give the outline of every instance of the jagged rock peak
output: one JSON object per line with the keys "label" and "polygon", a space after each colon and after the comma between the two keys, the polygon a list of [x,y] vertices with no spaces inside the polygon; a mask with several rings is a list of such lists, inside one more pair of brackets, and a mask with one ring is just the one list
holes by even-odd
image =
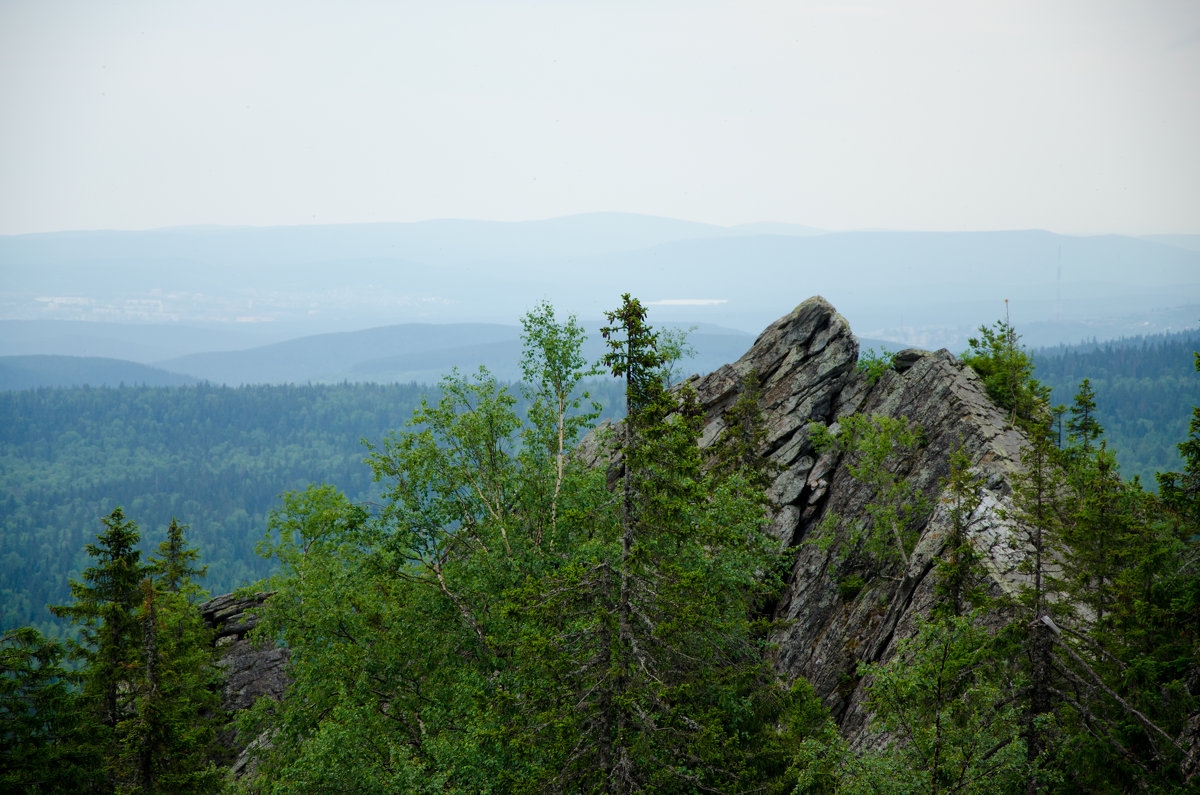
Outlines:
{"label": "jagged rock peak", "polygon": [[[874,383],[855,367],[860,349],[847,322],[824,298],[814,296],[768,327],[740,360],[692,381],[709,419],[700,443],[711,445],[724,429],[723,412],[737,399],[739,382],[753,368],[759,376],[768,435],[763,453],[773,460],[778,472],[769,494],[776,506],[770,527],[781,544],[794,550],[794,564],[775,613],[786,625],[775,637],[781,674],[807,677],[853,741],[865,727],[864,692],[856,673],[858,662],[888,659],[897,640],[912,631],[915,615],[928,611],[933,595],[931,569],[945,542],[947,520],[943,491],[951,451],[961,446],[986,485],[982,503],[972,523],[972,537],[999,589],[1011,590],[1020,578],[1016,568],[1024,554],[1012,548],[1002,515],[1024,438],[989,399],[977,375],[947,351],[906,350],[894,356],[894,366]],[[924,443],[892,465],[905,481],[924,496],[930,511],[914,519],[919,539],[906,567],[869,581],[859,594],[846,598],[837,586],[840,575],[837,547],[823,549],[808,541],[827,518],[844,517],[847,523],[865,515],[866,505],[879,497],[854,480],[839,453],[816,451],[812,438],[813,425],[833,426],[853,413],[901,418],[920,428]]]}

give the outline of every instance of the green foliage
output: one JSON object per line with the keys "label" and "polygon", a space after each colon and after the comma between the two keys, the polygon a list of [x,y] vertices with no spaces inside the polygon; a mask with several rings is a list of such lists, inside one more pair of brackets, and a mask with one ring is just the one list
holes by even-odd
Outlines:
{"label": "green foliage", "polygon": [[1191,369],[1193,353],[1200,338],[1200,330],[1177,334],[1115,341],[1097,344],[1034,350],[1037,378],[1052,389],[1056,401],[1069,403],[1081,380],[1087,378],[1103,417],[1105,436],[1125,478],[1139,477],[1146,488],[1156,488],[1155,472],[1180,470],[1182,463],[1176,444],[1188,434],[1188,420],[1196,401],[1198,376]]}
{"label": "green foliage", "polygon": [[1088,792],[1171,791],[1180,783],[1178,766],[1184,752],[1175,741],[1198,704],[1190,685],[1200,673],[1200,656],[1195,638],[1198,572],[1195,550],[1153,497],[1119,478],[1115,461],[1103,444],[1088,455],[1078,446],[1063,453],[1055,449],[1046,433],[1033,436],[1022,457],[1024,473],[1015,481],[1013,518],[1029,554],[1026,571],[1029,576],[1012,634],[1022,649],[1021,659],[1029,684],[1023,695],[1023,723],[1033,780],[1039,787],[1056,778]]}
{"label": "green foliage", "polygon": [[1010,412],[1010,423],[1027,430],[1047,424],[1049,420],[1048,412],[1049,390],[1033,378],[1034,367],[1032,358],[1020,343],[1020,336],[1006,320],[995,322],[992,327],[980,326],[979,336],[968,340],[969,350],[960,357],[980,375],[990,397],[1001,407]]}
{"label": "green foliage", "polygon": [[445,381],[437,404],[423,403],[407,427],[371,451],[370,464],[385,485],[383,510],[372,517],[329,486],[289,495],[272,518],[272,537],[263,547],[281,566],[260,630],[289,647],[294,684],[279,707],[261,706],[243,730],[271,732],[272,746],[248,789],[265,792],[312,791],[338,781],[340,789],[487,792],[743,789],[782,780],[796,711],[813,708],[802,693],[778,685],[762,651],[765,626],[754,618],[755,608],[774,587],[774,545],[764,530],[763,497],[742,475],[706,473],[696,442],[700,416],[692,393],[665,390],[666,362],[637,302],[627,298],[607,334],[616,345],[606,365],[624,379],[630,415],[609,440],[620,469],[614,493],[604,471],[563,455],[583,425],[567,421],[574,386],[585,371],[570,324],[558,325],[545,305],[526,320],[533,402],[523,422],[513,397],[485,373]]}
{"label": "green foliage", "polygon": [[61,643],[44,637],[35,629],[27,627],[6,632],[0,639],[0,787],[6,792],[71,793],[85,791],[99,762],[89,751],[83,726],[78,718],[79,700],[74,684],[76,676],[62,664],[67,651]]}
{"label": "green foliage", "polygon": [[[1200,675],[1200,645],[1195,617],[1200,611],[1200,547],[1185,514],[1173,513],[1135,483],[1121,481],[1112,454],[1097,439],[1096,409],[1085,389],[1077,402],[1070,449],[1058,451],[1042,425],[1022,454],[1022,474],[1014,481],[1014,509],[1006,515],[1027,555],[1021,599],[1010,608],[987,601],[969,534],[982,487],[961,451],[953,452],[943,500],[949,532],[943,557],[936,563],[935,606],[914,637],[900,643],[892,660],[861,669],[869,684],[873,725],[892,738],[886,750],[854,753],[832,732],[802,741],[792,767],[800,792],[1165,792],[1188,791],[1181,776],[1186,727],[1200,706],[1194,686]],[[979,607],[1014,611],[1013,622],[994,635],[983,628]]]}
{"label": "green foliage", "polygon": [[191,538],[207,553],[213,589],[224,593],[268,575],[268,564],[253,553],[266,525],[266,515],[282,491],[334,478],[358,500],[377,498],[363,460],[362,436],[377,437],[403,421],[426,388],[415,386],[348,385],[344,386],[61,389],[0,393],[0,444],[0,628],[34,624],[46,634],[62,635],[66,627],[47,618],[43,605],[63,602],[69,595],[66,581],[91,564],[84,548],[98,519],[119,504],[147,530],[139,549],[145,556],[166,538],[164,530],[173,517],[187,517],[193,527]]}
{"label": "green foliage", "polygon": [[[280,493],[320,482],[336,483],[356,502],[378,501],[380,492],[363,460],[362,438],[377,439],[404,423],[425,394],[436,402],[436,384],[343,384],[337,385],[152,388],[144,387],[52,389],[0,393],[0,525],[0,630],[30,624],[50,636],[63,636],[68,626],[45,612],[44,605],[69,599],[68,582],[91,563],[84,549],[99,519],[120,504],[145,530],[139,549],[145,557],[163,540],[172,517],[187,517],[190,540],[204,550],[209,569],[207,583],[214,593],[228,592],[269,575],[270,563],[253,552]],[[591,378],[585,383],[590,392],[619,413],[623,395],[614,385]]]}
{"label": "green foliage", "polygon": [[[878,415],[866,416],[854,414],[838,420],[835,426],[828,427],[815,423],[809,426],[814,445],[820,453],[832,452],[845,456],[848,471],[869,495],[863,510],[866,518],[852,527],[842,554],[847,557],[859,545],[874,567],[891,566],[908,561],[916,541],[916,519],[928,511],[925,499],[909,485],[899,468],[903,459],[924,443],[920,429],[909,426],[907,420]],[[817,543],[828,546],[836,536],[842,518],[831,515],[829,523],[818,532]]]}
{"label": "green foliage", "polygon": [[[525,318],[525,386],[512,391],[486,373],[453,376],[416,408],[408,425],[369,450],[370,471],[380,484],[347,492],[323,485],[284,495],[260,548],[277,568],[259,630],[289,648],[293,684],[284,703],[264,701],[240,721],[244,736],[268,738],[257,773],[231,787],[248,792],[788,791],[839,792],[1186,791],[1180,768],[1188,722],[1200,708],[1200,488],[1200,409],[1194,410],[1179,472],[1161,475],[1161,499],[1122,479],[1096,417],[1112,422],[1097,382],[1084,380],[1066,421],[1066,451],[1049,438],[1047,404],[1007,323],[983,331],[972,362],[1031,434],[1007,518],[1028,554],[1026,590],[1015,603],[991,602],[971,537],[984,486],[961,449],[952,453],[938,513],[949,533],[934,572],[934,605],[887,661],[844,670],[847,684],[867,682],[872,727],[886,734],[875,751],[851,751],[806,681],[778,682],[761,612],[777,592],[780,557],[764,528],[765,434],[757,377],[749,373],[707,461],[696,446],[703,415],[689,386],[670,390],[672,352],[680,345],[649,328],[643,306],[628,296],[608,320],[606,368],[621,378],[628,418],[585,452],[570,454],[594,416],[582,387],[591,370],[578,352],[583,332],[543,303]],[[6,633],[0,643],[0,787],[17,791],[204,792],[222,785],[211,758],[219,710],[211,638],[195,609],[204,570],[182,524],[172,520],[156,553],[144,564],[138,529],[119,508],[109,515],[59,615],[78,624],[77,641],[65,646],[28,627]],[[928,509],[905,483],[904,462],[923,439],[903,421],[855,415],[811,434],[824,454],[842,456],[865,502],[861,523],[829,515],[815,543],[839,547],[838,593],[846,601],[913,556],[914,528]],[[20,451],[37,451],[37,435],[16,415]],[[120,446],[105,446],[116,474],[127,470]],[[138,416],[127,416],[121,433],[139,433]],[[76,454],[86,442],[67,435],[62,446]]]}
{"label": "green foliage", "polygon": [[857,371],[865,375],[869,384],[873,386],[880,380],[885,373],[894,368],[894,354],[885,350],[872,348],[860,352],[856,366]]}
{"label": "green foliage", "polygon": [[865,580],[857,574],[850,574],[838,580],[837,587],[840,598],[844,601],[851,601],[862,591],[866,584]]}
{"label": "green foliage", "polygon": [[1027,755],[1014,696],[1021,689],[999,640],[984,628],[985,579],[967,534],[980,501],[981,480],[970,472],[970,462],[961,447],[951,454],[951,472],[944,484],[946,516],[950,526],[943,557],[936,563],[935,603],[930,619],[918,618],[915,634],[900,641],[888,663],[861,663],[857,674],[867,681],[872,728],[886,737],[886,747],[853,754],[838,737],[826,737],[824,749],[808,744],[796,769],[801,792],[888,793],[955,792],[972,793],[1017,792],[1026,781]]}
{"label": "green foliage", "polygon": [[[192,581],[197,555],[183,540],[183,528],[175,522],[162,549],[164,556],[145,565],[140,560],[138,527],[117,507],[104,521],[105,529],[87,549],[96,564],[84,570],[82,582],[71,582],[73,602],[50,609],[79,626],[79,640],[70,642],[71,657],[81,665],[77,675],[82,688],[70,697],[71,742],[63,753],[89,760],[87,788],[102,792],[172,793],[213,791],[221,778],[213,762],[220,673],[215,663],[212,636],[189,597],[199,594]],[[49,666],[58,664],[53,651],[43,656]],[[33,744],[62,741],[33,737]]]}
{"label": "green foliage", "polygon": [[973,613],[920,622],[914,635],[900,642],[889,663],[864,665],[860,673],[872,680],[869,690],[873,727],[895,738],[885,752],[872,760],[862,760],[845,791],[885,791],[897,793],[1018,793],[1026,780],[1026,747],[1021,737],[1019,716],[1013,698],[1020,685],[1009,678],[1003,655],[997,652],[993,638],[979,625],[980,615]]}
{"label": "green foliage", "polygon": [[96,563],[82,573],[83,582],[70,582],[73,600],[70,604],[50,606],[56,616],[70,619],[80,630],[80,641],[70,642],[71,656],[84,667],[82,698],[88,719],[94,722],[94,740],[105,761],[108,776],[113,775],[120,744],[117,728],[123,717],[133,710],[134,690],[128,686],[127,672],[137,667],[140,648],[140,630],[137,612],[144,569],[137,546],[140,535],[136,524],[126,518],[118,506],[103,522],[105,529],[86,550]]}
{"label": "green foliage", "polygon": [[[552,463],[553,489],[543,487],[529,491],[539,493],[543,508],[542,515],[548,515],[552,533],[557,525],[558,504],[564,480],[569,441],[576,439],[599,415],[601,406],[593,401],[585,411],[582,404],[590,399],[589,392],[579,390],[585,377],[597,374],[597,369],[589,365],[581,353],[586,334],[573,315],[562,325],[557,324],[553,307],[546,301],[522,319],[524,348],[522,359],[523,390],[529,404],[527,422],[523,430],[522,460],[525,473],[551,473],[544,465],[546,456]],[[545,530],[539,527],[533,534],[538,543]]]}

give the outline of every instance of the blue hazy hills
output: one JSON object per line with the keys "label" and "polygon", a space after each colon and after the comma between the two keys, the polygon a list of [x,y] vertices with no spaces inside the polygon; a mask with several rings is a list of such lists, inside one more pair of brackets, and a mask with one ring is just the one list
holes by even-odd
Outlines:
{"label": "blue hazy hills", "polygon": [[696,371],[736,358],[766,325],[812,294],[825,295],[847,318],[858,335],[895,344],[961,350],[972,330],[1008,313],[1031,346],[1191,329],[1200,319],[1200,235],[1070,237],[1043,231],[963,232],[824,231],[779,223],[728,227],[637,215],[604,213],[516,223],[446,220],[415,223],[282,227],[191,227],[142,231],[88,231],[0,237],[0,356],[87,356],[131,361],[188,377],[230,383],[326,380],[430,380],[448,366],[514,368],[521,314],[545,298],[594,329],[627,291],[648,303],[652,323],[698,327]]}

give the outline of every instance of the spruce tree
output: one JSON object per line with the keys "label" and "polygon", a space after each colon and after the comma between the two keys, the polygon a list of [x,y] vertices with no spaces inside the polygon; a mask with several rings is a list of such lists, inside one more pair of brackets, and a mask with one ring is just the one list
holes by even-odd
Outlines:
{"label": "spruce tree", "polygon": [[150,571],[160,589],[173,593],[187,593],[190,588],[198,586],[197,581],[207,574],[207,566],[197,566],[200,556],[199,551],[188,546],[184,536],[189,527],[173,517],[167,529],[167,537],[159,546],[155,555],[150,562]]}
{"label": "spruce tree", "polygon": [[1068,438],[1076,444],[1084,455],[1091,454],[1095,443],[1103,433],[1103,429],[1096,418],[1097,408],[1095,393],[1088,378],[1084,378],[1080,384],[1072,405],[1069,410],[1071,417],[1067,423]]}
{"label": "spruce tree", "polygon": [[104,531],[86,549],[95,564],[83,571],[82,582],[71,580],[72,604],[50,606],[53,615],[71,620],[79,628],[79,640],[70,643],[72,657],[82,664],[82,713],[91,729],[91,740],[103,762],[103,777],[97,788],[102,792],[112,792],[131,783],[119,763],[125,738],[120,726],[134,711],[134,671],[138,668],[141,645],[141,629],[138,613],[140,602],[140,584],[145,572],[137,547],[140,537],[136,524],[127,519],[119,506],[103,519]]}
{"label": "spruce tree", "polygon": [[206,595],[195,579],[203,576],[206,567],[196,565],[200,552],[187,544],[184,534],[187,527],[172,519],[166,539],[159,546],[140,585],[142,645],[137,681],[135,709],[127,727],[126,756],[135,772],[142,793],[183,793],[215,791],[221,777],[216,767],[216,729],[222,717],[220,707],[220,687],[223,677],[217,662],[212,632],[205,624],[196,603]]}
{"label": "spruce tree", "polygon": [[158,557],[143,565],[137,547],[140,537],[137,526],[117,507],[104,521],[105,530],[86,548],[96,564],[83,571],[83,582],[71,582],[74,603],[50,608],[57,615],[71,619],[79,628],[80,639],[71,643],[73,657],[81,663],[78,715],[88,739],[86,751],[97,761],[89,791],[155,793],[212,791],[220,781],[214,762],[215,721],[219,718],[218,676],[211,636],[194,604],[200,593],[191,576],[204,570],[195,566],[198,554],[184,543],[183,526],[174,521]]}
{"label": "spruce tree", "polygon": [[1160,647],[1130,642],[1142,634],[1164,639],[1158,632],[1178,616],[1166,605],[1178,602],[1178,594],[1164,598],[1165,575],[1186,594],[1189,580],[1164,552],[1177,542],[1155,517],[1149,498],[1136,483],[1123,483],[1106,445],[1093,446],[1101,433],[1093,395],[1085,383],[1074,405],[1068,449],[1054,447],[1048,421],[1028,427],[1029,441],[1021,456],[1022,472],[1015,480],[1011,518],[1028,556],[1024,570],[1028,576],[1013,631],[1024,653],[1023,725],[1029,765],[1026,793],[1050,790],[1060,781],[1084,791],[1124,791],[1170,787],[1179,780],[1175,762],[1183,752],[1169,728],[1180,729],[1179,707],[1188,702],[1185,668],[1174,640]]}

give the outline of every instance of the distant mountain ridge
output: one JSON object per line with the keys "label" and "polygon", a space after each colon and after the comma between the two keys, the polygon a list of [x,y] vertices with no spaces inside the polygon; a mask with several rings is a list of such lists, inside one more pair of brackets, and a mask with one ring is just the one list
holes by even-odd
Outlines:
{"label": "distant mountain ridge", "polygon": [[199,378],[127,361],[107,358],[42,355],[25,356],[0,357],[0,390],[15,390],[55,387],[89,386],[98,387],[135,386],[182,386],[200,383]]}
{"label": "distant mountain ridge", "polygon": [[412,322],[510,323],[543,297],[582,318],[598,318],[628,291],[654,307],[654,322],[702,321],[752,331],[791,309],[801,296],[822,293],[866,336],[929,347],[959,348],[973,328],[1002,314],[1007,298],[1017,327],[1049,324],[1043,343],[1059,342],[1054,330],[1084,326],[1103,336],[1117,336],[1138,322],[1164,323],[1147,331],[1178,329],[1177,307],[1200,304],[1200,250],[1188,243],[1193,236],[1070,236],[1035,230],[994,232],[822,232],[792,225],[758,224],[730,227],[619,213],[603,213],[518,223],[445,220],[415,223],[259,228],[204,227],[131,232],[83,232],[0,237],[0,318],[126,321],[224,327],[234,333],[256,328],[258,346],[274,330],[287,329],[273,339]]}
{"label": "distant mountain ridge", "polygon": [[[356,331],[315,335],[243,349],[195,353],[158,361],[152,366],[112,358],[44,355],[0,357],[0,390],[74,385],[113,386],[120,384],[177,385],[204,382],[230,385],[362,382],[434,384],[455,367],[467,373],[485,365],[497,378],[509,381],[520,380],[521,329],[517,326],[497,324],[403,324]],[[681,371],[706,373],[743,351],[753,338],[744,332],[710,325],[697,326],[688,336],[695,355],[680,363]],[[595,362],[603,355],[603,342],[594,327],[584,353]]]}

